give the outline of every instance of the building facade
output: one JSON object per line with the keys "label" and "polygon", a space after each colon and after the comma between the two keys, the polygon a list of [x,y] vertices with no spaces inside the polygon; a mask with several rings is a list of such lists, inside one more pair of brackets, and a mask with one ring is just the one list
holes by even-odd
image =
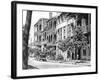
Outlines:
{"label": "building facade", "polygon": [[[55,59],[56,59],[59,54],[62,55],[65,61],[72,60],[90,60],[91,58],[91,53],[90,55],[91,48],[90,43],[91,45],[91,23],[90,19],[91,21],[91,16],[90,14],[74,13],[64,13],[64,12],[59,15],[60,16],[52,17],[51,13],[50,12],[50,17],[49,19],[45,19],[43,18],[38,21],[34,26],[35,34],[34,32],[34,37],[35,45],[39,47],[40,47],[40,48],[43,52],[45,49],[46,48],[51,49],[49,48],[54,48],[55,52],[56,52]],[[73,51],[72,51],[68,49],[66,51],[62,51],[62,50],[58,48],[58,44],[57,42],[61,40],[62,41],[63,41],[69,38],[73,38],[75,35],[75,29],[78,27],[80,27],[82,31],[84,36],[86,37],[87,41],[87,45],[84,47],[79,48],[73,47]]]}
{"label": "building facade", "polygon": [[42,34],[44,29],[45,29],[47,21],[48,21],[48,19],[42,18],[40,19],[39,20],[34,26],[34,45],[40,47],[40,49],[42,44],[43,38],[43,34]]}
{"label": "building facade", "polygon": [[[76,20],[75,16],[76,18],[75,14],[66,13],[62,13],[62,14],[58,16],[57,23],[57,27],[56,31],[57,35],[57,41],[62,40],[64,41],[66,39],[73,36],[73,27],[77,26],[76,25]],[[56,54],[57,52],[57,55],[61,54],[64,58],[64,60],[71,60],[72,58],[72,53],[68,54],[68,50],[64,51],[60,50],[57,46]],[[74,15],[74,16],[73,17],[73,15]]]}

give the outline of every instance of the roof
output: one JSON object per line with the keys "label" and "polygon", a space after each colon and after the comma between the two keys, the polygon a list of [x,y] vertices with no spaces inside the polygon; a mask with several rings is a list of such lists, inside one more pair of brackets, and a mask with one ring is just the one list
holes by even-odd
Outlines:
{"label": "roof", "polygon": [[46,20],[47,21],[49,19],[45,18],[41,18],[34,24],[34,28],[36,24],[37,25],[41,20]]}
{"label": "roof", "polygon": [[[56,15],[55,17],[53,17],[50,19],[48,19],[47,24],[50,20],[51,21],[55,19],[56,21],[57,17]],[[48,26],[46,27],[45,27],[44,31],[50,30],[48,29],[51,27]]]}

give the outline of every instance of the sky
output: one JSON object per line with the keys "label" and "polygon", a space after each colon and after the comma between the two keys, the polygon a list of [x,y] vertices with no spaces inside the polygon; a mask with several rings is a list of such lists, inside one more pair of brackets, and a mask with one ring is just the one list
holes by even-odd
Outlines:
{"label": "sky", "polygon": [[[29,44],[33,42],[34,42],[34,23],[35,25],[37,21],[41,18],[48,18],[49,20],[49,12],[45,11],[47,12],[39,11],[32,11],[31,25],[30,30],[29,43]],[[23,11],[23,27],[25,25],[26,17],[26,15],[27,11]],[[61,13],[53,12],[52,13],[52,17],[59,15]]]}

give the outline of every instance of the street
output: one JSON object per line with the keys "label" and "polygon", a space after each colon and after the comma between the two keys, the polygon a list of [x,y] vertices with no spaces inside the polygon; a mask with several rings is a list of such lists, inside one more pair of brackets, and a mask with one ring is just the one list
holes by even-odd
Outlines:
{"label": "street", "polygon": [[88,66],[89,67],[90,66],[90,62],[83,63],[79,63],[75,64],[72,62],[66,62],[62,63],[54,62],[49,62],[37,61],[32,58],[29,58],[28,62],[28,66],[29,65],[33,66],[39,69],[43,69],[54,68],[60,68],[73,67],[77,67]]}

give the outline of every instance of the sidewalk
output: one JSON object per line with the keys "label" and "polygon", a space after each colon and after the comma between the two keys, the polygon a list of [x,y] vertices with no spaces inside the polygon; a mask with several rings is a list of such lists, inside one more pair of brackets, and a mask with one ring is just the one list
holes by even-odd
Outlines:
{"label": "sidewalk", "polygon": [[29,59],[28,64],[32,66],[34,66],[40,69],[54,68],[58,68],[71,67],[81,67],[85,66],[89,67],[90,66],[90,62],[89,61],[85,62],[82,62],[78,61],[80,62],[76,61],[72,61],[66,62],[62,62],[52,61],[54,62],[48,61],[50,62],[37,61],[33,59]]}

